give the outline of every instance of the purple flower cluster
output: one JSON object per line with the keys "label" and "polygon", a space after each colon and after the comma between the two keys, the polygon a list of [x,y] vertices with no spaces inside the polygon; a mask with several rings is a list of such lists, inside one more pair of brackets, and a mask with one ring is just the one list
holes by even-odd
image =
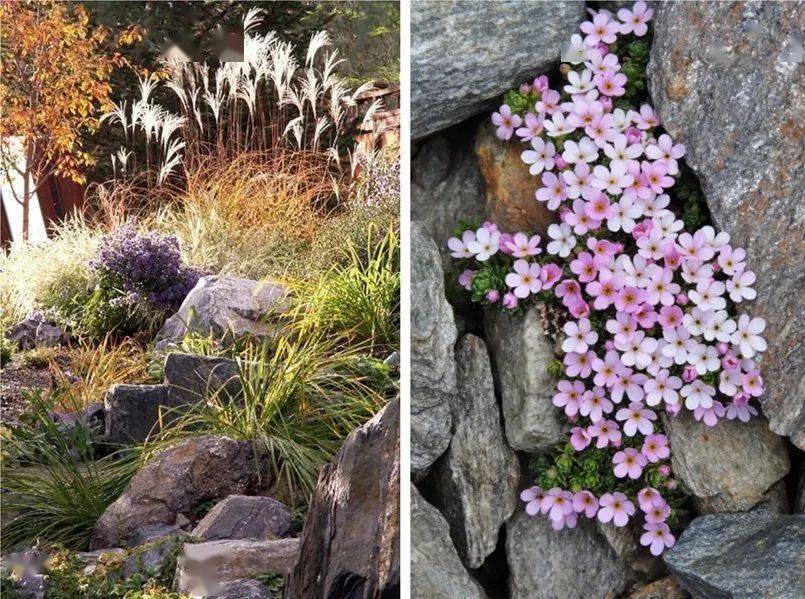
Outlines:
{"label": "purple flower cluster", "polygon": [[128,223],[102,239],[98,258],[91,262],[90,267],[98,273],[105,282],[120,291],[120,295],[114,301],[119,305],[133,305],[145,300],[154,308],[161,311],[172,311],[177,309],[187,294],[195,285],[201,274],[199,270],[182,265],[178,239],[174,236],[162,236],[155,232],[139,235],[133,223]]}

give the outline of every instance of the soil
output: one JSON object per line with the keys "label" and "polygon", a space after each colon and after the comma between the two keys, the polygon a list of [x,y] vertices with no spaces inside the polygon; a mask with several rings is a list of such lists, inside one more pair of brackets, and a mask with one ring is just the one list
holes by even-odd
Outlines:
{"label": "soil", "polygon": [[23,396],[23,391],[32,391],[40,390],[45,394],[49,393],[53,385],[52,375],[48,366],[32,366],[16,359],[0,371],[0,424],[18,424],[20,416],[29,409],[28,402]]}

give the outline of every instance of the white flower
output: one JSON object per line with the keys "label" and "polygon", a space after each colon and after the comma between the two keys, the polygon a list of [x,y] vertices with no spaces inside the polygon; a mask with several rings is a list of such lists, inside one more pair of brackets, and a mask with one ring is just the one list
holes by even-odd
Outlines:
{"label": "white flower", "polygon": [[561,61],[572,64],[579,64],[587,60],[596,50],[584,44],[582,38],[579,34],[574,34],[569,42],[563,45],[561,53]]}
{"label": "white flower", "polygon": [[706,323],[703,333],[704,338],[708,341],[716,340],[720,342],[728,342],[731,336],[735,331],[737,326],[734,320],[728,318],[728,313],[724,310],[714,312],[713,317]]}
{"label": "white flower", "polygon": [[531,142],[532,150],[523,151],[521,155],[523,162],[530,165],[529,171],[531,175],[537,175],[544,170],[549,170],[553,169],[554,165],[555,148],[552,142],[546,142],[539,137],[532,137]]}
{"label": "white flower", "polygon": [[469,243],[475,241],[476,237],[475,232],[467,229],[462,235],[461,239],[454,237],[449,239],[447,244],[449,249],[451,250],[451,256],[455,258],[469,258],[473,256],[472,251],[467,247]]}
{"label": "white flower", "polygon": [[756,291],[750,286],[756,282],[756,275],[751,271],[743,271],[734,275],[731,279],[726,282],[726,288],[732,301],[739,304],[744,299],[751,300],[756,297]]}
{"label": "white flower", "polygon": [[476,231],[476,239],[467,244],[467,249],[475,255],[476,260],[481,261],[486,261],[499,250],[499,244],[500,232],[491,232],[487,229],[482,227]]}
{"label": "white flower", "polygon": [[548,136],[557,137],[568,134],[575,129],[571,123],[567,120],[561,112],[557,112],[552,115],[551,119],[546,119],[543,124]]}
{"label": "white flower", "polygon": [[588,137],[582,137],[578,144],[574,140],[569,140],[564,143],[564,151],[562,155],[563,159],[570,164],[583,163],[589,163],[595,161],[598,157],[598,150],[596,145]]}
{"label": "white flower", "polygon": [[724,394],[730,396],[734,396],[741,390],[742,382],[742,374],[740,369],[735,369],[733,370],[721,370],[719,378],[719,390]]}
{"label": "white flower", "polygon": [[736,346],[740,348],[741,353],[744,358],[752,358],[756,352],[762,352],[766,350],[767,346],[765,341],[760,335],[765,329],[766,324],[764,319],[760,318],[751,318],[745,314],[740,316],[737,327],[731,338],[731,342]]}
{"label": "white flower", "polygon": [[[676,239],[678,233],[684,226],[683,221],[676,218],[676,217],[671,211],[665,211],[662,215],[654,216],[652,219],[653,226],[652,231],[658,231],[664,239]],[[665,197],[665,206],[668,202],[669,196],[664,194],[656,197],[657,199]]]}
{"label": "white flower", "polygon": [[682,387],[681,394],[685,399],[685,405],[687,409],[694,410],[698,407],[706,409],[711,408],[713,404],[713,397],[716,393],[714,388],[697,379],[691,383]]}
{"label": "white flower", "polygon": [[548,235],[553,241],[549,242],[546,249],[548,253],[562,257],[567,257],[572,249],[576,244],[576,239],[572,234],[572,228],[563,222],[561,225],[555,224],[551,224],[548,229]]}
{"label": "white flower", "polygon": [[621,358],[622,363],[627,366],[634,366],[640,369],[644,369],[651,363],[653,354],[657,347],[657,340],[650,337],[645,337],[644,331],[639,331],[634,333],[628,343],[616,343],[616,348],[623,352]]}
{"label": "white flower", "polygon": [[714,312],[703,310],[695,306],[690,313],[684,315],[683,320],[683,324],[692,335],[702,335],[707,325],[714,316]]}
{"label": "white flower", "polygon": [[629,197],[622,197],[619,202],[613,204],[614,213],[607,221],[607,227],[610,231],[615,232],[622,230],[626,233],[631,233],[636,224],[634,219],[638,219],[642,214],[642,207]]}
{"label": "white flower", "polygon": [[700,281],[697,285],[695,290],[691,290],[688,295],[691,300],[703,310],[720,310],[726,308],[726,301],[722,296],[726,289],[723,282],[714,280],[712,281]]}
{"label": "white flower", "polygon": [[688,352],[694,348],[696,343],[691,337],[690,333],[684,326],[680,326],[673,328],[663,330],[664,339],[669,343],[662,349],[663,355],[672,358],[677,365],[681,365],[687,363]]}
{"label": "white flower", "polygon": [[567,336],[562,345],[562,350],[566,353],[575,352],[581,354],[586,353],[591,345],[595,344],[598,339],[598,334],[591,330],[591,323],[589,319],[585,318],[580,318],[578,323],[572,320],[564,324],[563,330]]}
{"label": "white flower", "polygon": [[593,73],[588,69],[584,69],[580,73],[571,70],[568,74],[567,77],[570,84],[564,87],[564,91],[572,95],[583,94],[595,87],[592,80],[593,78]]}
{"label": "white flower", "polygon": [[714,346],[699,343],[688,354],[688,363],[694,367],[699,375],[704,375],[708,372],[713,372],[719,369],[721,365],[717,351]]}
{"label": "white flower", "polygon": [[650,406],[656,406],[662,401],[669,405],[674,405],[678,403],[678,391],[682,385],[682,380],[674,376],[670,376],[670,372],[666,369],[662,369],[652,378],[647,379],[644,385],[645,397],[646,403]]}

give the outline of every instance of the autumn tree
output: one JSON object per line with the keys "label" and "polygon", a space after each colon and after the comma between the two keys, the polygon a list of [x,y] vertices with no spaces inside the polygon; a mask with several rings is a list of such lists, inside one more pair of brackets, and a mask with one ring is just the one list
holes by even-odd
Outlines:
{"label": "autumn tree", "polygon": [[52,1],[42,2],[17,1],[0,3],[0,20],[2,39],[0,43],[0,111],[0,166],[10,185],[12,173],[16,172],[24,180],[22,190],[12,188],[15,200],[23,206],[23,238],[28,236],[31,201],[48,176],[55,173],[83,184],[82,169],[92,164],[94,159],[84,146],[84,137],[98,128],[98,115],[108,106],[111,90],[109,75],[124,62],[122,57],[110,49],[113,43],[133,43],[139,35],[136,31],[126,30],[115,40],[111,40],[107,28],[91,26],[85,8]]}

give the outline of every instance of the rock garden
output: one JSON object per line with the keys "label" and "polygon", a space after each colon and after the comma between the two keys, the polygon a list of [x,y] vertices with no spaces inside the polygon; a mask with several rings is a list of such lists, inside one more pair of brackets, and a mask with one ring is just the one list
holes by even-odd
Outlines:
{"label": "rock garden", "polygon": [[[399,593],[399,154],[388,130],[371,126],[385,107],[382,93],[367,104],[360,99],[378,87],[349,70],[328,32],[292,30],[282,19],[320,19],[322,10],[290,3],[283,11],[243,7],[237,18],[245,34],[242,60],[214,64],[165,62],[157,70],[104,81],[115,92],[82,108],[98,134],[121,142],[112,153],[110,177],[90,181],[83,210],[63,218],[45,240],[16,240],[0,258],[0,323],[2,330],[2,463],[2,597],[132,599],[315,597],[391,597]],[[3,62],[4,91],[16,91],[5,64],[36,68],[29,39],[42,10],[80,41],[102,39],[104,8],[20,3],[0,10],[23,25],[9,34]],[[206,6],[214,20],[233,6]],[[135,28],[128,32],[135,42],[149,32]]]}
{"label": "rock garden", "polygon": [[501,597],[550,599],[572,597],[801,597],[805,591],[805,526],[802,459],[805,430],[802,349],[802,182],[797,124],[803,104],[797,24],[802,22],[801,6],[791,3],[535,3],[431,2],[412,5],[412,250],[411,547],[412,597]]}

